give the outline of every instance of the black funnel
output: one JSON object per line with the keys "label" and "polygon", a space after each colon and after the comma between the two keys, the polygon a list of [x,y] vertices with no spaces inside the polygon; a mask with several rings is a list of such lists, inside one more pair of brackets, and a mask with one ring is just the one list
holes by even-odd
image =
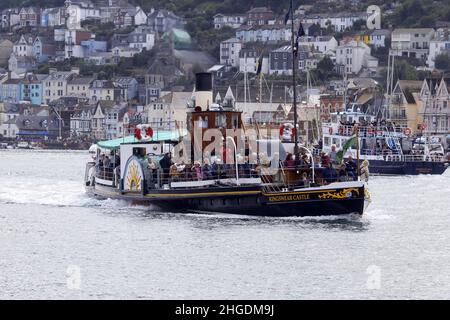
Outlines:
{"label": "black funnel", "polygon": [[197,92],[200,91],[212,91],[212,74],[210,73],[196,73],[196,78],[195,89]]}

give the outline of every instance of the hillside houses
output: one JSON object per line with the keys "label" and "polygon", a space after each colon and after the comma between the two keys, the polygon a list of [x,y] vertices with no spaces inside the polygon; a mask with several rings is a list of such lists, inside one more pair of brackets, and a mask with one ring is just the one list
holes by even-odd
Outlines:
{"label": "hillside houses", "polygon": [[318,24],[322,28],[326,29],[330,27],[336,32],[341,32],[346,30],[352,27],[356,22],[361,20],[366,21],[369,15],[365,12],[354,13],[352,12],[338,12],[336,13],[313,14],[305,16],[304,21],[305,23],[314,24]]}
{"label": "hillside houses", "polygon": [[244,14],[234,14],[230,15],[226,14],[219,14],[221,13],[214,15],[213,20],[215,30],[216,29],[220,29],[224,27],[238,28],[242,25],[246,23],[246,15]]}
{"label": "hillside houses", "polygon": [[345,43],[340,44],[336,49],[336,64],[342,67],[341,72],[347,74],[358,74],[363,68],[367,69],[370,73],[374,74],[376,72],[378,65],[378,59],[374,58],[371,54],[371,48],[361,41],[356,41],[352,40],[352,41]]}
{"label": "hillside houses", "polygon": [[391,45],[391,49],[392,54],[397,56],[404,57],[408,57],[420,59],[424,61],[427,60],[430,48],[430,43],[433,38],[435,34],[435,30],[431,28],[426,28],[406,29],[401,28],[395,29],[392,33]]}

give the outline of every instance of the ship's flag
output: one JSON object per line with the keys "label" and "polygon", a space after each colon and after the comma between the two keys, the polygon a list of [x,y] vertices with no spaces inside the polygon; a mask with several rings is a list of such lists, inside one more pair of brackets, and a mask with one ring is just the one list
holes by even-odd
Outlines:
{"label": "ship's flag", "polygon": [[357,141],[357,139],[356,135],[353,135],[351,138],[346,141],[342,148],[342,150],[338,151],[336,155],[336,159],[337,163],[341,163],[344,156],[348,149],[355,145]]}
{"label": "ship's flag", "polygon": [[297,42],[299,38],[306,35],[302,24],[301,22],[297,33]]}
{"label": "ship's flag", "polygon": [[258,60],[257,64],[257,68],[256,75],[259,75],[261,73],[263,61],[263,55],[261,54]]}
{"label": "ship's flag", "polygon": [[292,0],[290,2],[290,6],[288,11],[285,16],[284,20],[284,24],[286,25],[288,21],[292,11]]}
{"label": "ship's flag", "polygon": [[299,38],[305,35],[304,29],[302,24],[301,22],[298,30],[294,47],[294,53],[296,57],[298,55],[299,47]]}

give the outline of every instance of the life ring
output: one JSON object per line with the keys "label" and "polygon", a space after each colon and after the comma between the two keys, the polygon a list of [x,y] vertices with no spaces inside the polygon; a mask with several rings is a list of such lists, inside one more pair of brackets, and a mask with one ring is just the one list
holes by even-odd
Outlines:
{"label": "life ring", "polygon": [[153,130],[149,125],[145,125],[141,124],[136,126],[134,133],[135,138],[139,140],[146,141],[151,140],[153,136]]}
{"label": "life ring", "polygon": [[406,136],[410,136],[412,132],[410,128],[409,129],[408,127],[404,129],[403,132]]}
{"label": "life ring", "polygon": [[330,126],[328,131],[330,136],[331,135],[333,134],[333,128],[331,127]]}
{"label": "life ring", "polygon": [[294,124],[288,123],[284,124],[283,123],[280,127],[280,135],[283,140],[291,140],[294,134],[294,131],[295,129],[293,125]]}
{"label": "life ring", "polygon": [[279,129],[279,133],[280,137],[283,136],[284,131],[285,127],[283,124],[282,124]]}

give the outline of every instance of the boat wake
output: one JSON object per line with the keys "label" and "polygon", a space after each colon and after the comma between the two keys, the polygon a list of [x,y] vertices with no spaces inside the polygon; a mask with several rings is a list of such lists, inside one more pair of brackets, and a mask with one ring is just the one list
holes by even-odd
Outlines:
{"label": "boat wake", "polygon": [[8,175],[2,177],[2,184],[0,184],[0,203],[7,204],[26,204],[47,206],[68,207],[97,207],[101,209],[144,209],[146,210],[150,207],[139,206],[135,206],[124,200],[108,199],[104,200],[92,198],[86,194],[83,186],[79,181],[71,180],[58,180],[47,178],[39,178],[37,181],[27,177],[20,177]]}

